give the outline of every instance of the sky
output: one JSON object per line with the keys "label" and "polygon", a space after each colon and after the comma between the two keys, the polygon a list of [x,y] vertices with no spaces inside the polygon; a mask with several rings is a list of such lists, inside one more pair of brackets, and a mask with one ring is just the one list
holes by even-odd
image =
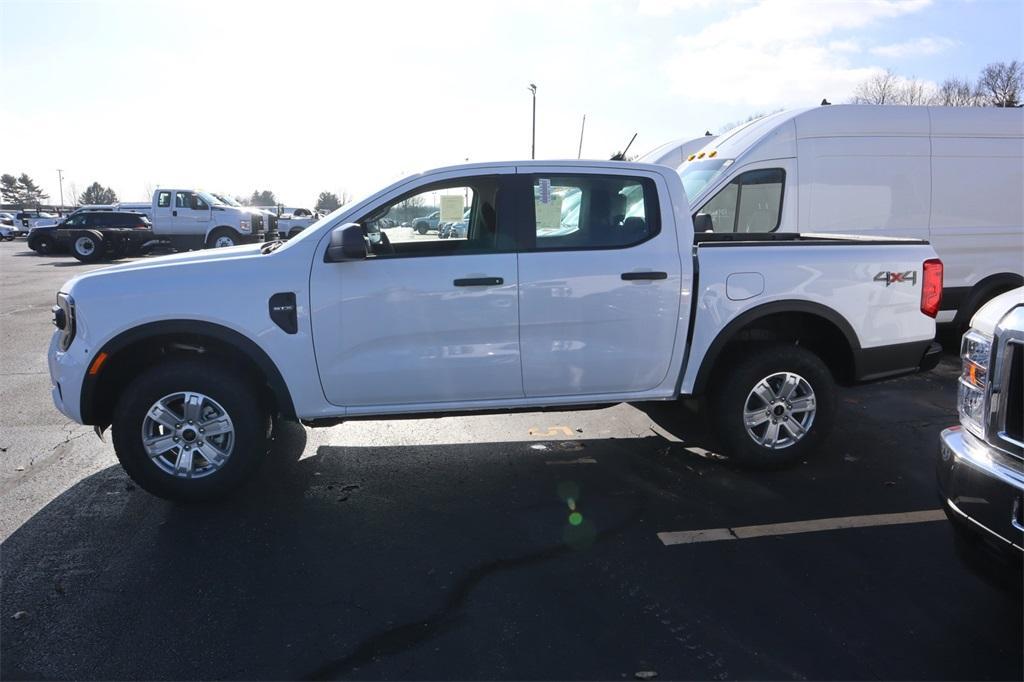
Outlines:
{"label": "sky", "polygon": [[936,83],[951,75],[974,78],[987,63],[1024,58],[1024,0],[623,0],[364,2],[133,0],[96,2],[0,0],[0,172],[31,175],[56,201],[59,196],[57,168],[63,169],[65,200],[95,181],[115,189],[122,201],[144,201],[155,187],[179,186],[244,196],[268,188],[286,205],[311,207],[320,191],[361,194],[423,169],[463,162],[530,158],[531,82],[537,85],[536,158],[576,158],[582,115],[586,115],[583,158],[608,158],[638,133],[630,153],[642,153],[673,139],[694,137],[762,112],[848,100],[856,84],[884,69]]}

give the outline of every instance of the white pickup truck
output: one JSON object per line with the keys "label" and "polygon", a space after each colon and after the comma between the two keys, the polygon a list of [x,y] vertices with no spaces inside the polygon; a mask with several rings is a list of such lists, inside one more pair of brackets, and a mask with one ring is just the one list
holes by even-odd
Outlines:
{"label": "white pickup truck", "polygon": [[[752,466],[789,464],[812,451],[833,425],[834,383],[852,384],[931,368],[940,356],[933,340],[942,284],[942,266],[926,241],[805,235],[695,234],[683,186],[675,170],[662,166],[616,162],[494,162],[445,168],[413,176],[337,210],[289,241],[156,258],[91,272],[66,282],[57,297],[49,359],[53,401],[66,417],[102,431],[111,425],[116,454],[131,477],[152,493],[174,499],[217,498],[241,483],[263,460],[273,416],[314,426],[374,417],[556,408],[702,396],[725,453]],[[460,198],[471,209],[466,237],[393,242],[380,230],[410,198],[425,202],[440,195]]]}
{"label": "white pickup truck", "polygon": [[152,196],[151,215],[154,238],[168,243],[178,250],[234,246],[255,241],[263,241],[265,234],[270,231],[270,217],[262,210],[230,204],[210,193],[189,189],[157,189]]}

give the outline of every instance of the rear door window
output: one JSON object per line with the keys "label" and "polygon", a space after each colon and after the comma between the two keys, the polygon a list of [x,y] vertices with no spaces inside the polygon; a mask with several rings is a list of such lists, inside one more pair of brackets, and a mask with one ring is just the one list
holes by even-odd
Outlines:
{"label": "rear door window", "polygon": [[648,179],[627,176],[590,174],[574,176],[560,175],[556,176],[542,175],[531,176],[533,192],[532,213],[534,227],[532,231],[533,243],[524,245],[529,250],[593,249],[626,248],[643,242],[657,234],[660,228],[657,197],[654,182]]}
{"label": "rear door window", "polygon": [[171,192],[167,191],[161,191],[158,195],[158,208],[167,208],[170,206],[171,196]]}

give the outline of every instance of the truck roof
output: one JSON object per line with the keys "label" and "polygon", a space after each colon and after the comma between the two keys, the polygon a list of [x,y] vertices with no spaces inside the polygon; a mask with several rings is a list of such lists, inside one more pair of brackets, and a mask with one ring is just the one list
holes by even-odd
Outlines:
{"label": "truck roof", "polygon": [[861,105],[831,105],[790,110],[768,115],[724,133],[707,145],[707,150],[717,150],[719,158],[737,158],[749,150],[768,144],[820,137],[882,137],[889,136],[912,137],[941,136],[1003,138],[1024,138],[1024,110],[1017,108]]}

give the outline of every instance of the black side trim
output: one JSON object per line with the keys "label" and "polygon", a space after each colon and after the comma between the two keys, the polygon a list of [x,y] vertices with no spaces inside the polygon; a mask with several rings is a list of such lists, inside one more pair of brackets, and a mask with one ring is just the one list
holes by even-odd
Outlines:
{"label": "black side trim", "polygon": [[862,382],[874,381],[911,373],[934,367],[941,358],[941,347],[932,341],[918,341],[859,350],[857,358],[857,381]]}
{"label": "black side trim", "polygon": [[862,238],[845,235],[831,235],[804,233],[694,233],[694,243],[704,247],[753,246],[813,246],[846,245],[876,246],[880,245],[893,246],[917,246],[930,244],[929,240],[902,238]]}
{"label": "black side trim", "polygon": [[822,318],[836,326],[846,339],[854,358],[855,365],[854,372],[856,378],[860,375],[857,358],[860,352],[860,344],[855,332],[848,322],[835,311],[820,304],[806,301],[778,301],[764,304],[750,309],[739,315],[726,325],[714,340],[702,359],[693,390],[694,395],[704,393],[713,368],[721,353],[740,331],[757,320],[771,315],[783,313],[806,313]]}
{"label": "black side trim", "polygon": [[[253,362],[263,372],[274,395],[281,415],[292,420],[296,417],[294,406],[286,383],[271,359],[260,346],[245,336],[231,329],[209,322],[194,320],[170,320],[146,324],[126,331],[109,341],[99,352],[106,352],[114,360],[117,352],[141,340],[167,335],[178,334],[208,336],[231,345]],[[93,399],[101,373],[97,375],[86,374],[81,391],[80,406],[83,424],[92,425],[93,411]]]}

